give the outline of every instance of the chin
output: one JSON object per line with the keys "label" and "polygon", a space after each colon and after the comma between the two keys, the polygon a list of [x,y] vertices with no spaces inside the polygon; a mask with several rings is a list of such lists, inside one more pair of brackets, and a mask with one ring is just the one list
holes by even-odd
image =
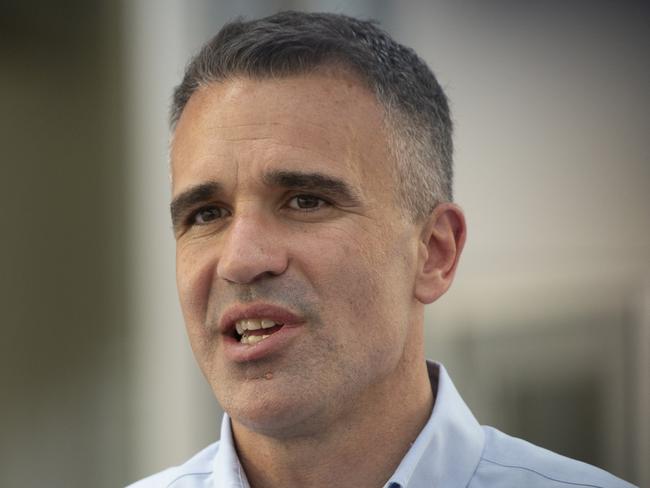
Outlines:
{"label": "chin", "polygon": [[284,438],[307,434],[311,431],[318,430],[318,418],[322,415],[324,407],[322,400],[318,400],[317,395],[306,396],[304,392],[288,392],[276,387],[271,391],[259,391],[267,388],[241,395],[235,395],[226,402],[222,402],[222,406],[234,422],[253,432],[271,437]]}

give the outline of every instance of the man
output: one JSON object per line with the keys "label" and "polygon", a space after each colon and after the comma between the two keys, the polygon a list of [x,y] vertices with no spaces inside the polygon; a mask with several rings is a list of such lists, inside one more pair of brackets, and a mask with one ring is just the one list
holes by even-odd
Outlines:
{"label": "man", "polygon": [[220,440],[183,464],[136,483],[136,487],[444,487],[631,486],[599,469],[560,456],[478,424],[458,394],[442,366],[424,361],[423,308],[443,294],[452,282],[467,232],[462,211],[452,201],[452,129],[446,97],[429,68],[409,49],[398,44],[372,24],[339,15],[286,12],[256,21],[230,23],[203,48],[187,69],[182,83],[175,91],[172,113],[172,217],[177,246],[177,283],[188,334],[197,361],[225,412]]}

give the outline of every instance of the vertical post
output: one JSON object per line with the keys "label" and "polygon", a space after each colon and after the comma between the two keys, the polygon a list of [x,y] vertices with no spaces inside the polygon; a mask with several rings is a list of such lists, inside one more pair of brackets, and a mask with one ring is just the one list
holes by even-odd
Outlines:
{"label": "vertical post", "polygon": [[128,289],[127,380],[129,385],[126,398],[129,443],[127,477],[132,480],[182,461],[194,450],[191,422],[197,422],[192,402],[194,382],[187,380],[198,374],[185,334],[175,289],[174,266],[174,244],[168,212],[170,189],[167,147],[168,143],[168,109],[173,86],[179,82],[189,51],[183,30],[186,24],[184,2],[180,0],[138,0],[123,2],[127,77],[127,135],[129,159],[126,171],[128,185],[126,211],[128,222]]}
{"label": "vertical post", "polygon": [[646,280],[639,302],[639,316],[636,341],[637,349],[635,356],[637,360],[636,371],[638,381],[636,389],[637,393],[636,424],[636,445],[634,451],[636,455],[636,460],[637,482],[639,486],[650,486],[650,465],[648,461],[650,457],[650,280]]}

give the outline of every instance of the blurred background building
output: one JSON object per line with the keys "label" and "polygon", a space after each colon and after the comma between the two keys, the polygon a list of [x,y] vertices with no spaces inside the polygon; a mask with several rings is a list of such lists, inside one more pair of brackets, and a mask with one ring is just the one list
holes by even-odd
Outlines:
{"label": "blurred background building", "polygon": [[470,236],[454,287],[427,311],[427,354],[444,362],[479,420],[564,454],[593,463],[644,486],[650,486],[650,112],[650,8],[642,2],[405,1],[372,0],[327,1],[108,0],[59,2],[4,0],[0,4],[0,119],[1,149],[0,208],[2,235],[0,250],[0,487],[116,487],[185,459],[218,436],[220,412],[191,355],[176,298],[174,276],[174,245],[168,216],[167,115],[171,92],[191,54],[226,21],[240,15],[255,17],[288,8],[333,11],[377,19],[399,41],[414,48],[430,65],[450,97],[456,125],[456,197],[467,213]]}

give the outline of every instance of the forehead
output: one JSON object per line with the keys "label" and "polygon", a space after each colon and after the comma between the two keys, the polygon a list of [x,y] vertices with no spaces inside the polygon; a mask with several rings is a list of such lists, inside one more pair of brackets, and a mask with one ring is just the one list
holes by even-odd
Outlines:
{"label": "forehead", "polygon": [[221,179],[233,171],[261,172],[271,166],[282,166],[282,169],[322,170],[360,183],[369,178],[374,180],[392,178],[385,172],[392,173],[382,109],[375,97],[354,75],[332,71],[275,79],[254,80],[249,78],[237,78],[204,86],[192,95],[177,124],[171,148],[173,191],[177,193],[208,178]]}

